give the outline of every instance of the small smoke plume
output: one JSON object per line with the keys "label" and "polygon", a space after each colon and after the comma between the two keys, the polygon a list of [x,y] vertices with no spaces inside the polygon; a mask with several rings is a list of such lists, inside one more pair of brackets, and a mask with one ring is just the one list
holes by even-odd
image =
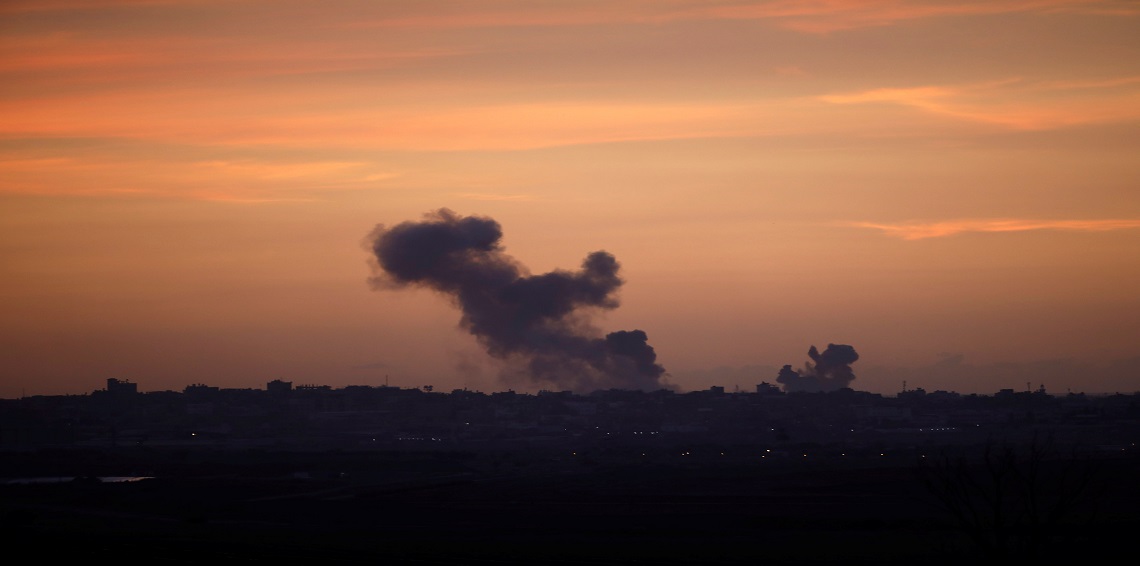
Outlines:
{"label": "small smoke plume", "polygon": [[589,325],[589,309],[615,309],[619,303],[615,294],[624,281],[618,276],[619,264],[611,254],[599,250],[588,255],[577,272],[559,270],[532,276],[525,267],[503,251],[501,226],[491,218],[459,215],[445,208],[427,214],[421,222],[404,222],[391,227],[377,226],[367,239],[377,262],[372,284],[377,287],[399,288],[413,286],[432,289],[451,297],[462,313],[460,326],[474,335],[492,357],[524,363],[529,378],[581,393],[600,389],[655,390],[664,388],[661,379],[665,372],[642,330],[619,331],[603,336]]}
{"label": "small smoke plume", "polygon": [[847,388],[855,378],[850,365],[860,358],[852,346],[840,344],[830,344],[821,354],[813,344],[807,353],[811,361],[805,363],[805,367],[800,370],[793,370],[791,365],[786,365],[779,371],[776,381],[783,384],[785,392],[827,392]]}

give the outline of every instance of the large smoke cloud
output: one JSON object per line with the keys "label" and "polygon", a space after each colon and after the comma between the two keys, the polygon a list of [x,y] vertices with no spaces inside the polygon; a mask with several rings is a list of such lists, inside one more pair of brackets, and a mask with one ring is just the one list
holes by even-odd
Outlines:
{"label": "large smoke cloud", "polygon": [[860,358],[852,346],[840,344],[830,344],[821,354],[813,344],[807,354],[812,361],[806,363],[802,370],[793,370],[791,365],[786,365],[779,371],[776,381],[783,384],[785,392],[826,392],[847,388],[855,377],[850,365]]}
{"label": "large smoke cloud", "polygon": [[661,379],[665,372],[642,330],[619,331],[603,336],[588,325],[588,309],[615,309],[619,304],[615,294],[624,281],[618,276],[619,264],[611,254],[599,250],[588,255],[577,272],[558,270],[534,276],[502,249],[500,225],[491,218],[459,215],[445,208],[427,214],[421,222],[404,222],[391,227],[377,226],[368,239],[378,265],[372,281],[376,286],[400,287],[415,286],[430,288],[452,297],[462,313],[460,326],[473,334],[493,357],[525,363],[530,378],[582,393],[601,389],[656,390],[664,388]]}

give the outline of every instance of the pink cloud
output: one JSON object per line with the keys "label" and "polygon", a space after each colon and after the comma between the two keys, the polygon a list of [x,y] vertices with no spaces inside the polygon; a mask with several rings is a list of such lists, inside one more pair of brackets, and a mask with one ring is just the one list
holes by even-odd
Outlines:
{"label": "pink cloud", "polygon": [[1076,12],[1106,15],[1129,16],[1140,14],[1140,7],[1113,0],[1011,0],[986,2],[887,0],[774,0],[758,2],[717,2],[683,0],[670,2],[629,1],[625,2],[578,2],[568,5],[537,5],[525,2],[483,2],[478,10],[471,10],[467,5],[452,3],[432,3],[430,11],[416,7],[397,14],[384,14],[362,18],[346,25],[353,27],[410,27],[433,28],[552,26],[616,23],[656,23],[690,20],[769,20],[782,27],[801,32],[823,34],[842,30],[891,25],[906,21],[939,17],[995,15],[1022,12]]}
{"label": "pink cloud", "polygon": [[992,125],[1019,130],[1046,130],[1083,124],[1133,121],[1140,120],[1140,77],[1128,76],[1094,80],[1031,82],[1016,78],[965,85],[929,85],[899,88],[882,88],[820,96],[817,100],[838,105],[874,104],[891,104],[918,109],[927,113],[972,122]]}
{"label": "pink cloud", "polygon": [[1065,220],[999,219],[964,219],[936,222],[875,223],[871,222],[857,222],[849,224],[855,227],[877,229],[886,235],[908,240],[915,240],[950,236],[967,232],[1016,232],[1038,230],[1053,230],[1099,232],[1140,228],[1140,219]]}

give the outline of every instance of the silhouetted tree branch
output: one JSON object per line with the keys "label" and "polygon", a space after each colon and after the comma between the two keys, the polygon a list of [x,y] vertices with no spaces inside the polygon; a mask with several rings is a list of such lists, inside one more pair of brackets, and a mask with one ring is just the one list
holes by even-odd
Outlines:
{"label": "silhouetted tree branch", "polygon": [[919,477],[936,502],[950,517],[953,524],[969,538],[981,558],[994,561],[1019,560],[1036,560],[1044,555],[1064,527],[1085,525],[1095,518],[1098,494],[1093,491],[1095,470],[1092,460],[1073,450],[1062,454],[1051,437],[1043,439],[1035,436],[1026,444],[992,441],[986,443],[978,456],[941,454],[936,457],[921,459],[918,468]]}

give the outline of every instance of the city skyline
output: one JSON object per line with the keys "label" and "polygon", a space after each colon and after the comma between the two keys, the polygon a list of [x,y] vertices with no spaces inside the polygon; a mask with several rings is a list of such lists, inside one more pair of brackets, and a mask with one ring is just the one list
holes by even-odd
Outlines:
{"label": "city skyline", "polygon": [[[641,367],[680,392],[775,383],[784,365],[801,371],[831,344],[853,347],[850,388],[892,395],[903,387],[985,394],[1044,386],[1051,394],[1140,391],[1140,107],[1140,6],[1116,0],[852,1],[486,2],[220,2],[211,0],[44,2],[16,0],[0,8],[0,266],[1,398],[90,392],[112,377],[139,383],[143,391],[178,389],[193,382],[244,389],[272,381],[493,391],[558,389],[553,382],[518,373],[518,335],[473,333],[449,286],[377,287],[375,235],[448,209],[459,218],[490,218],[502,229],[497,248],[517,282],[568,272],[611,276],[600,299],[564,311],[574,341],[616,336],[607,353],[648,344],[655,356]],[[582,266],[599,252],[615,262],[599,272]],[[591,365],[617,371],[621,357]]]}

